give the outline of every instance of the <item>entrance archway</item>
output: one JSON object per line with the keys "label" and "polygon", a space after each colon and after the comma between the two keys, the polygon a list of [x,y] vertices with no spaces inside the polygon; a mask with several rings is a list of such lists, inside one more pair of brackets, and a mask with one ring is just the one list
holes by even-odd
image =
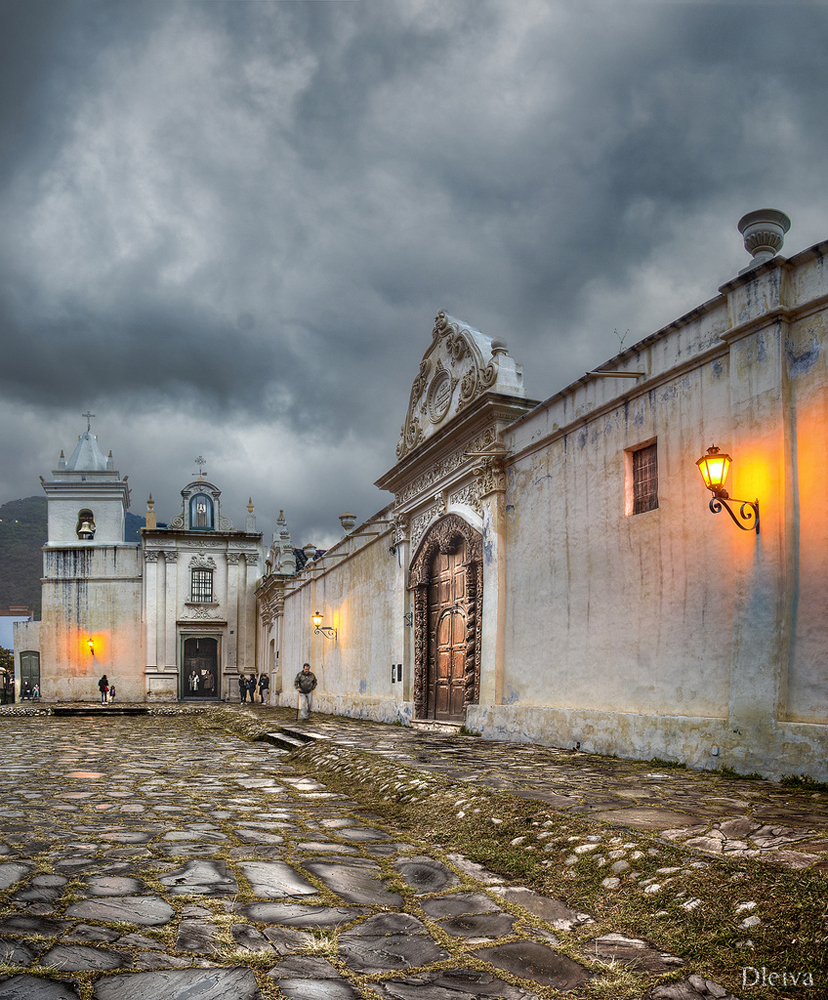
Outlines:
{"label": "entrance archway", "polygon": [[185,699],[194,698],[217,698],[219,694],[218,653],[218,638],[202,636],[184,638],[182,645],[182,695]]}
{"label": "entrance archway", "polygon": [[482,536],[459,516],[451,514],[440,519],[426,533],[411,564],[409,585],[415,592],[415,647],[414,710],[415,718],[458,723],[464,722],[466,705],[477,703],[479,692],[482,579]]}

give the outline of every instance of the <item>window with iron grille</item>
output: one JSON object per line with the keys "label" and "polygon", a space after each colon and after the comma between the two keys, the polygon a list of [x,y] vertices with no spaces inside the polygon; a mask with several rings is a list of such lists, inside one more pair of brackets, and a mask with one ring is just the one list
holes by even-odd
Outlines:
{"label": "window with iron grille", "polygon": [[212,603],[213,599],[213,575],[212,570],[202,569],[193,569],[191,572],[191,602],[199,602]]}
{"label": "window with iron grille", "polygon": [[657,447],[655,443],[632,452],[632,460],[633,514],[638,514],[658,508],[658,482]]}

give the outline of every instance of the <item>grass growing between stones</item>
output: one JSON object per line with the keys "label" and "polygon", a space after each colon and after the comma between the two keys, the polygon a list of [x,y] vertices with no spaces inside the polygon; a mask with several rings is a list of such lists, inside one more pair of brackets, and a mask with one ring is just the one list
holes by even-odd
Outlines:
{"label": "grass growing between stones", "polygon": [[[815,986],[828,984],[828,877],[820,871],[797,871],[747,859],[736,861],[692,854],[649,833],[619,829],[578,814],[558,812],[541,803],[471,785],[459,788],[439,777],[386,762],[355,750],[312,744],[290,755],[291,764],[324,782],[332,791],[342,791],[406,835],[461,854],[488,869],[591,915],[597,923],[579,928],[573,944],[613,931],[645,939],[684,960],[685,964],[672,978],[683,978],[695,971],[739,994],[743,989],[743,969],[765,969],[780,973],[776,986],[752,985],[751,997],[782,998],[781,973],[810,976]],[[611,995],[621,997],[626,991],[618,981]],[[617,882],[613,887],[603,884],[609,877]]]}

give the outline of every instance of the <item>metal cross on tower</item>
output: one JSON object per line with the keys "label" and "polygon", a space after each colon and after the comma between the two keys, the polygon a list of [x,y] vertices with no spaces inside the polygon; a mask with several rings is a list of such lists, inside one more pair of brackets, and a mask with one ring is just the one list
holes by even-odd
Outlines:
{"label": "metal cross on tower", "polygon": [[195,464],[199,467],[197,473],[195,473],[199,478],[203,478],[204,470],[205,465],[206,467],[206,460],[200,455],[194,460]]}
{"label": "metal cross on tower", "polygon": [[91,431],[91,419],[95,417],[96,415],[90,412],[87,412],[81,415],[87,418],[87,432]]}

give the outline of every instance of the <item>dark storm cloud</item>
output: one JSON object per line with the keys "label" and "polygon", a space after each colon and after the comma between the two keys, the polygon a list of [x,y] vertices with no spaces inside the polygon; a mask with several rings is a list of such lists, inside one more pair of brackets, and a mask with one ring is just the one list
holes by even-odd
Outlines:
{"label": "dark storm cloud", "polygon": [[[346,505],[367,514],[385,502],[369,482],[391,465],[409,386],[439,308],[506,340],[528,371],[528,393],[543,398],[617,350],[614,328],[633,342],[710,295],[746,261],[734,225],[741,214],[765,203],[783,208],[795,218],[786,252],[828,236],[821,177],[826,128],[828,13],[822,4],[582,2],[463,0],[353,3],[0,3],[0,333],[3,343],[0,391],[23,436],[25,467],[6,442],[2,494],[28,495],[34,451],[56,449],[55,421],[77,433],[75,413],[91,405],[106,419],[132,481],[164,474],[173,499],[189,455],[208,446],[234,476],[297,506],[320,533]],[[164,455],[115,418],[121,411],[143,412]]]}

